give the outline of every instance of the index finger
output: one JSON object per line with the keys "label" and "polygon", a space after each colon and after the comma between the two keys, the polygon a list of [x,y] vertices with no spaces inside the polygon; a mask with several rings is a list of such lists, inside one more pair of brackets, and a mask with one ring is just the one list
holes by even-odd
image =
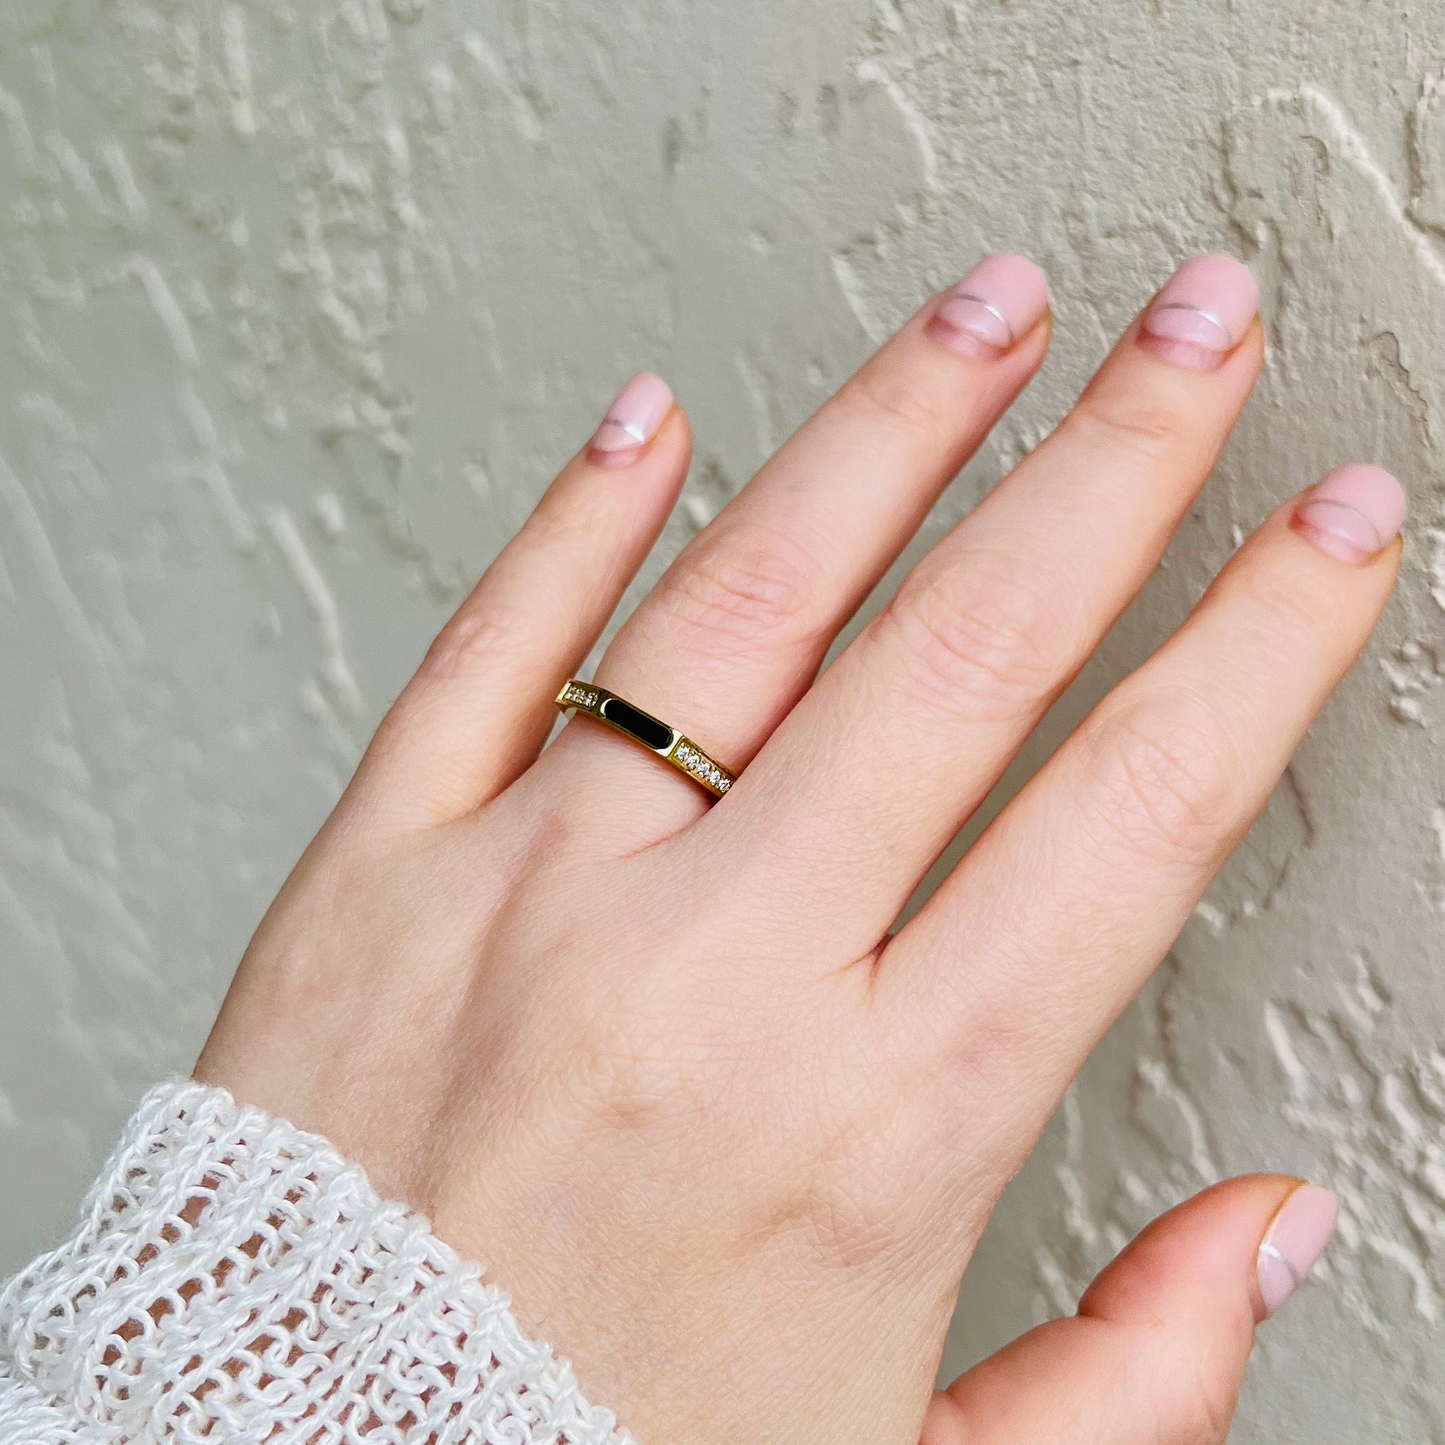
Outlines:
{"label": "index finger", "polygon": [[1277,511],[1231,561],[1179,631],[1146,664],[1114,689],[982,836],[942,886],[886,949],[881,965],[879,1006],[925,1055],[956,1058],[976,1038],[993,1039],[985,1067],[999,1082],[999,1104],[1020,1159],[1088,1053],[1168,950],[1220,866],[1262,809],[1309,725],[1365,644],[1397,577],[1405,499],[1397,480],[1376,467],[1348,467]]}

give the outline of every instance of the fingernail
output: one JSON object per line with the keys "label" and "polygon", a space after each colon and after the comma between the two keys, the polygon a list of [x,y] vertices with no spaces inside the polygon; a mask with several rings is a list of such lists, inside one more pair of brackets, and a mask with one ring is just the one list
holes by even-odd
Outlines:
{"label": "fingernail", "polygon": [[1257,1275],[1266,1318],[1274,1314],[1307,1278],[1319,1260],[1334,1231],[1338,1215],[1338,1202],[1329,1191],[1303,1183],[1291,1193],[1272,1221],[1257,1256]]}
{"label": "fingernail", "polygon": [[1049,307],[1048,283],[1044,272],[1027,258],[1012,253],[984,256],[946,296],[929,322],[930,335],[964,355],[991,357],[1008,350],[1043,318]]}
{"label": "fingernail", "polygon": [[1154,353],[1173,363],[1200,370],[1215,370],[1244,337],[1259,307],[1258,283],[1249,267],[1225,254],[1209,254],[1193,258],[1182,265],[1159,293],[1143,320],[1139,341]]}
{"label": "fingernail", "polygon": [[673,395],[666,383],[655,374],[641,373],[629,380],[615,399],[589,445],[596,459],[607,465],[625,465],[633,459],[633,455],[652,440],[673,406]]}
{"label": "fingernail", "polygon": [[1394,476],[1378,466],[1354,463],[1331,472],[1305,494],[1292,519],[1294,529],[1330,556],[1358,566],[1378,555],[1398,534],[1408,508],[1405,490]]}

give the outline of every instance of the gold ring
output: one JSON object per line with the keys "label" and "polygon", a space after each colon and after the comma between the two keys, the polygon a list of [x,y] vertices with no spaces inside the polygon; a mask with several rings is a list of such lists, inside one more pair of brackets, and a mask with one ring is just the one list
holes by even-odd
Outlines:
{"label": "gold ring", "polygon": [[574,709],[605,724],[669,763],[716,796],[724,795],[735,782],[735,775],[681,733],[598,685],[574,679],[565,684],[555,699],[555,705],[562,710]]}

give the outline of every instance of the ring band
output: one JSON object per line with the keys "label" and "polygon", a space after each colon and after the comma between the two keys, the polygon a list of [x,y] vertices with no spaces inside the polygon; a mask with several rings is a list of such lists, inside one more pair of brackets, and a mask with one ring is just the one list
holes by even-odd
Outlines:
{"label": "ring band", "polygon": [[573,678],[565,684],[555,699],[555,705],[562,710],[574,709],[607,725],[670,764],[719,798],[726,793],[735,782],[735,775],[680,732],[598,685]]}

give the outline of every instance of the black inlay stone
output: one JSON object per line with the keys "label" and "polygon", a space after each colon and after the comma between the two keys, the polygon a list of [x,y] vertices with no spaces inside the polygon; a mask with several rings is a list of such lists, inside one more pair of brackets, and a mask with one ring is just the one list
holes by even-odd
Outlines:
{"label": "black inlay stone", "polygon": [[607,720],[654,751],[666,750],[672,740],[672,730],[667,726],[618,698],[609,698],[602,704],[602,713]]}

